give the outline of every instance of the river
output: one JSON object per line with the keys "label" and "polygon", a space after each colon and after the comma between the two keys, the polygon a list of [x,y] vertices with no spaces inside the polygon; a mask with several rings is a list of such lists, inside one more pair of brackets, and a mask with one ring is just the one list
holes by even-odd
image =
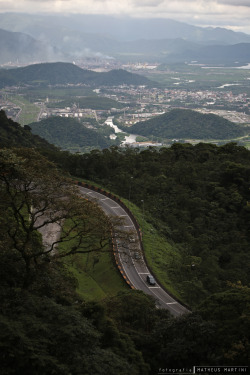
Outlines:
{"label": "river", "polygon": [[[119,133],[123,132],[122,130],[118,128],[118,126],[113,123],[113,119],[112,117],[108,117],[108,118],[105,122],[105,124],[111,127],[115,130],[115,133]],[[136,142],[136,139],[137,135],[131,134],[127,136],[125,136],[125,140],[121,143],[124,144],[122,145],[129,144]],[[113,136],[112,139],[114,139]]]}

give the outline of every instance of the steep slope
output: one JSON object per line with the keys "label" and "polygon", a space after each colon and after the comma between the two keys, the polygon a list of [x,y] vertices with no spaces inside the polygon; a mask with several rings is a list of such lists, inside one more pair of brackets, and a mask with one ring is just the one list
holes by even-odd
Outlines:
{"label": "steep slope", "polygon": [[17,123],[10,119],[8,119],[4,111],[0,109],[0,147],[29,147],[48,150],[49,151],[55,151],[56,147],[37,135],[31,134],[29,126],[22,127]]}
{"label": "steep slope", "polygon": [[131,127],[130,130],[133,133],[145,136],[151,135],[166,138],[181,138],[204,139],[231,139],[235,137],[238,137],[244,134],[244,130],[231,122],[218,116],[211,114],[202,114],[195,111],[178,109],[174,109],[169,112],[144,122],[139,122]]}

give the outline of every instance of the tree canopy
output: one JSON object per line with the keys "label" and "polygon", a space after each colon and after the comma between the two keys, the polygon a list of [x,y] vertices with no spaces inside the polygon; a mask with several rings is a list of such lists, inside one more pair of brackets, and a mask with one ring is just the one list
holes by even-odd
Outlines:
{"label": "tree canopy", "polygon": [[144,136],[148,136],[152,135],[158,137],[170,139],[216,139],[231,139],[245,135],[245,130],[237,125],[219,116],[212,114],[202,114],[196,111],[180,109],[173,109],[173,110],[149,120],[137,123],[130,127],[130,131],[135,134],[139,134]]}

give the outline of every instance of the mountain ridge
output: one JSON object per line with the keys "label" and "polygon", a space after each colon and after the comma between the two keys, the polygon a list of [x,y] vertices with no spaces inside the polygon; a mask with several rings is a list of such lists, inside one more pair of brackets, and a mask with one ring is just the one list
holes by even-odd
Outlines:
{"label": "mountain ridge", "polygon": [[[32,37],[43,47],[37,56],[41,56],[41,61],[45,61],[47,56],[48,61],[55,60],[55,56],[59,56],[56,61],[72,61],[78,59],[90,58],[105,59],[116,58],[122,61],[139,61],[144,60],[166,62],[169,57],[171,61],[185,59],[186,55],[182,55],[182,51],[197,50],[214,45],[235,45],[241,43],[250,43],[250,35],[223,28],[199,27],[178,21],[160,18],[150,19],[136,19],[138,18],[92,15],[50,15],[7,13],[1,13],[0,18],[1,28],[12,32],[26,33],[28,38]],[[42,54],[44,47],[47,52]],[[16,61],[15,53],[12,58]],[[194,55],[190,59],[196,59]],[[23,59],[27,58],[24,53]],[[2,60],[4,55],[2,52]],[[249,55],[245,58],[249,59]]]}
{"label": "mountain ridge", "polygon": [[26,84],[44,84],[48,85],[63,84],[90,84],[94,86],[97,85],[104,85],[108,86],[125,84],[130,85],[158,85],[154,82],[141,75],[132,73],[131,73],[121,69],[111,71],[103,73],[98,73],[90,70],[82,69],[74,64],[63,62],[56,62],[52,63],[47,63],[35,64],[20,68],[10,69],[12,70],[0,69],[0,75],[3,88],[8,81],[11,83],[16,82]]}
{"label": "mountain ridge", "polygon": [[[47,28],[51,40],[51,26],[58,30],[56,36],[62,32],[58,29],[64,28],[64,31],[76,31],[84,33],[97,34],[120,41],[129,40],[134,40],[142,38],[154,39],[173,38],[184,37],[188,40],[210,42],[215,40],[230,44],[235,44],[241,42],[250,42],[250,35],[219,27],[214,28],[197,26],[167,18],[140,18],[111,16],[71,14],[65,15],[49,15],[10,13],[2,13],[0,16],[0,23],[2,27],[10,30],[26,32],[31,36],[45,39]],[[45,21],[49,19],[49,24]]]}

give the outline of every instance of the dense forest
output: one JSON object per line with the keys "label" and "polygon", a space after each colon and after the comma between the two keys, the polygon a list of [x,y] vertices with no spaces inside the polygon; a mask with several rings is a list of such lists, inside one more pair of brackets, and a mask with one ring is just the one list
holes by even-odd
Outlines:
{"label": "dense forest", "polygon": [[12,120],[7,118],[5,112],[2,110],[0,110],[0,147],[34,147],[45,150],[55,151],[56,147],[37,135],[35,135],[30,132],[31,128],[26,124],[23,128],[17,123]]}
{"label": "dense forest", "polygon": [[[96,374],[153,375],[159,373],[160,369],[185,367],[191,370],[194,365],[250,365],[250,289],[249,285],[250,199],[250,152],[232,143],[219,147],[209,144],[188,145],[175,144],[170,148],[144,150],[111,148],[80,155],[59,151],[54,146],[50,148],[46,141],[42,146],[40,139],[7,118],[1,110],[0,125],[1,130],[0,169],[1,211],[0,220],[0,290],[1,298],[0,317],[1,373],[6,374]],[[183,297],[192,308],[193,312],[178,318],[172,318],[167,311],[156,309],[153,300],[141,292],[130,290],[99,302],[86,302],[75,293],[76,281],[60,259],[78,251],[102,251],[102,247],[95,248],[97,242],[109,247],[110,223],[99,212],[97,207],[88,201],[79,205],[79,199],[69,181],[62,176],[62,172],[94,181],[122,196],[127,198],[130,190],[130,199],[139,206],[142,199],[145,204],[145,218],[176,247],[176,257],[171,265],[165,264],[166,272],[183,292]],[[50,220],[67,219],[79,238],[79,246],[72,245],[62,254],[54,254],[51,249],[46,250],[36,229],[37,208],[50,214]],[[83,241],[84,238],[102,237],[102,241]],[[30,145],[25,144],[25,136],[30,137]],[[66,239],[69,232],[68,228],[63,234]],[[58,199],[67,193],[68,199]]]}
{"label": "dense forest", "polygon": [[245,130],[241,127],[219,116],[212,114],[202,114],[196,111],[179,109],[175,109],[147,121],[139,122],[130,127],[130,131],[135,134],[139,134],[144,136],[148,136],[152,135],[157,137],[172,139],[172,138],[183,139],[231,139],[245,135]]}
{"label": "dense forest", "polygon": [[71,118],[65,118],[57,116],[55,117],[51,117],[35,123],[29,124],[33,134],[36,134],[45,139],[49,142],[54,144],[62,149],[71,150],[75,152],[79,151],[83,152],[88,148],[102,148],[109,147],[110,141],[100,134],[93,130],[88,128],[82,123],[75,119]]}
{"label": "dense forest", "polygon": [[166,272],[171,274],[173,281],[181,286],[187,302],[194,306],[212,293],[228,290],[228,283],[236,283],[240,280],[243,285],[249,285],[250,280],[249,270],[250,254],[248,250],[250,241],[250,152],[244,148],[232,143],[219,147],[209,144],[199,144],[195,146],[176,144],[169,148],[163,148],[158,151],[152,148],[141,152],[131,149],[122,150],[117,148],[100,151],[95,151],[78,157],[72,156],[76,170],[71,170],[72,174],[77,174],[88,180],[93,180],[108,188],[112,185],[112,190],[121,196],[128,198],[128,193],[131,189],[130,199],[140,207],[142,199],[150,219],[165,237],[178,246],[181,257],[173,258],[173,264],[165,265]]}

